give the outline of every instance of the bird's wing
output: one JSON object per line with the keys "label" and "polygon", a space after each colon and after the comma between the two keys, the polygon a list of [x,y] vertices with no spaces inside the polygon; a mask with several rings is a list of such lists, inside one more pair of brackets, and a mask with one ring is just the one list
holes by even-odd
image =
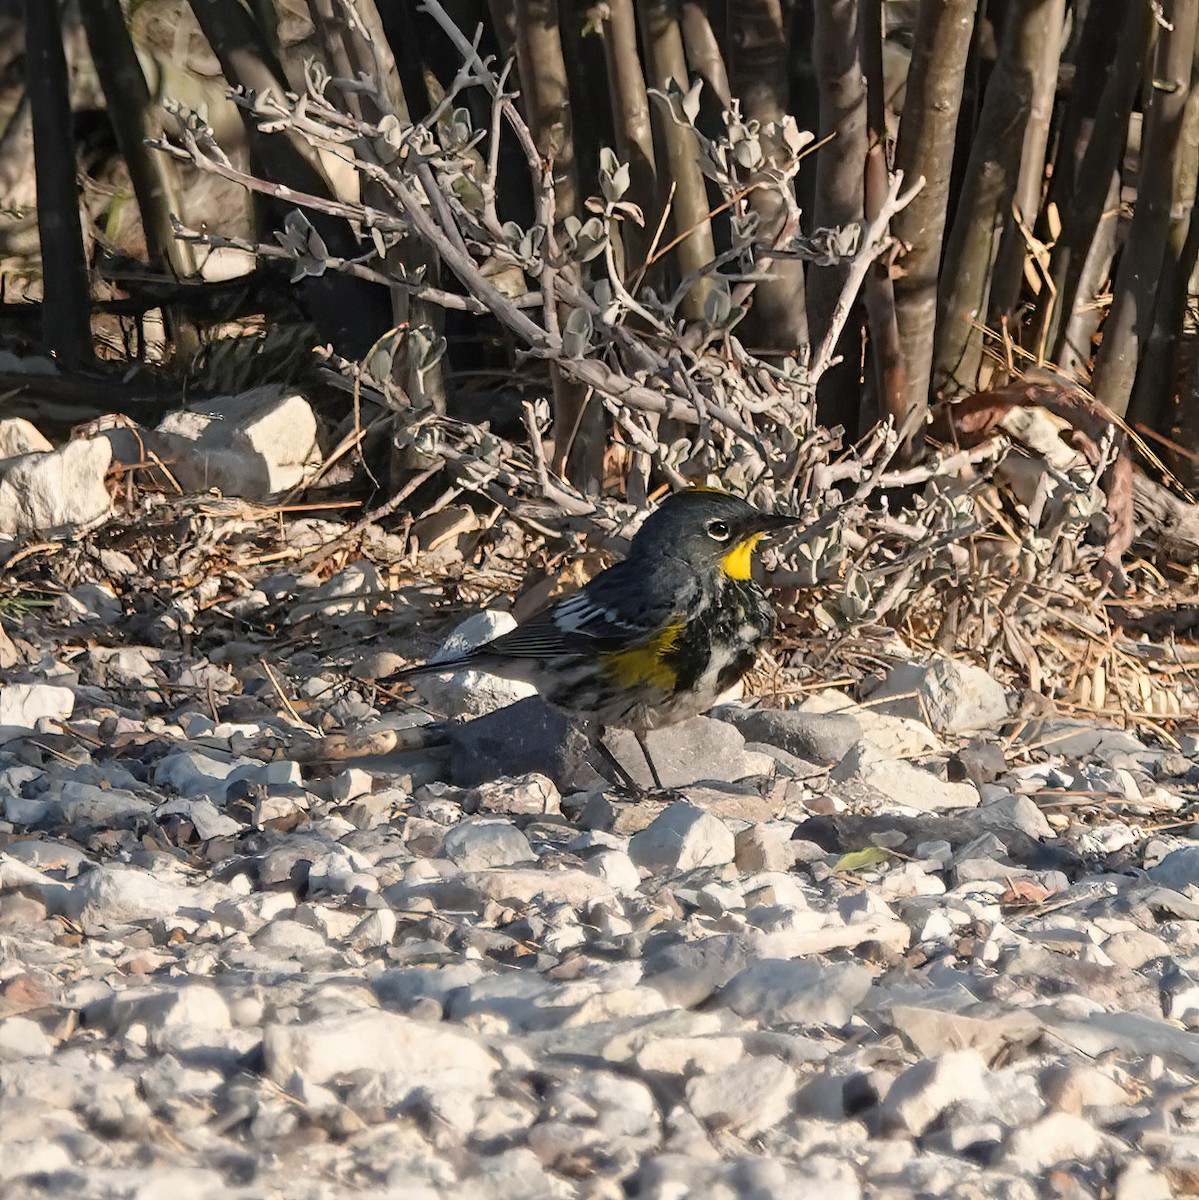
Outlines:
{"label": "bird's wing", "polygon": [[563,653],[599,654],[624,648],[656,633],[670,614],[669,607],[654,603],[622,569],[624,562],[599,576],[582,590],[555,602],[511,631],[478,648],[476,652],[481,658],[492,654],[508,657],[545,657]]}

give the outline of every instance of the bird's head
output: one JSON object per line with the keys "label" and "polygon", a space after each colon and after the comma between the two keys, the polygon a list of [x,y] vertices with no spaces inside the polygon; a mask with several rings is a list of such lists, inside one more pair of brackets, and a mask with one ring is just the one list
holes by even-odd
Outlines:
{"label": "bird's head", "polygon": [[797,524],[799,518],[763,512],[739,497],[716,489],[694,488],[668,496],[644,522],[631,544],[630,557],[653,557],[666,554],[692,564],[699,570],[716,568],[729,578],[743,580],[751,578],[752,555],[759,542],[769,534]]}

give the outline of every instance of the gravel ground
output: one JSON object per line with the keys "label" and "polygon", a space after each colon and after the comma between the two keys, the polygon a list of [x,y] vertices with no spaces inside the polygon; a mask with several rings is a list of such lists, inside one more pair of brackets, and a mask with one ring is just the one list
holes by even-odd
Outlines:
{"label": "gravel ground", "polygon": [[[755,1197],[1145,1200],[1199,1193],[1199,846],[1187,837],[1199,787],[1199,740],[1149,746],[1125,731],[1054,717],[1010,719],[1002,689],[980,671],[947,661],[901,666],[864,708],[830,691],[783,712],[736,703],[658,735],[653,748],[671,789],[635,799],[599,779],[572,733],[534,698],[452,730],[448,743],[320,763],[277,707],[258,659],[76,644],[30,636],[0,689],[0,1184],[4,1196],[193,1200],[210,1197],[330,1198]],[[427,719],[417,713],[377,713],[314,659],[303,683],[307,722],[375,737],[374,749]],[[479,695],[478,679],[438,684],[445,708]]]}

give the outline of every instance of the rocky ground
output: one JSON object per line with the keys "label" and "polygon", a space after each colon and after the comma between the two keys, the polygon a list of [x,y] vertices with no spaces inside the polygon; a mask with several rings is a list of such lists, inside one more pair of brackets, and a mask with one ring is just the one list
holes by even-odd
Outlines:
{"label": "rocky ground", "polygon": [[[0,1192],[7,1196],[193,1200],[209,1197],[370,1198],[755,1197],[1143,1200],[1199,1193],[1199,847],[1188,837],[1199,786],[1199,739],[1152,745],[1122,730],[1045,715],[1027,719],[984,672],[947,661],[899,666],[863,707],[828,689],[785,711],[739,702],[655,736],[654,753],[670,791],[635,798],[603,782],[578,735],[536,701],[468,677],[431,685],[426,698],[444,711],[505,709],[448,729],[414,705],[371,707],[372,692],[312,655],[294,658],[282,683],[254,652],[171,639],[172,612],[136,616],[95,587],[78,589],[1,648],[0,736]],[[290,578],[289,604],[322,620],[347,611],[348,584]],[[278,697],[295,683],[303,717]]]}

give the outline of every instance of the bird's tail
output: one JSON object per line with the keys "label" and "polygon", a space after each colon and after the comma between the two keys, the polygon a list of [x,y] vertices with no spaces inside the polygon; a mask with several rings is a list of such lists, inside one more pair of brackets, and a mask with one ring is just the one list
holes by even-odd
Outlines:
{"label": "bird's tail", "polygon": [[453,671],[472,665],[471,656],[459,655],[454,657],[412,665],[401,669],[391,674],[388,678],[392,680],[405,680],[427,675]]}

